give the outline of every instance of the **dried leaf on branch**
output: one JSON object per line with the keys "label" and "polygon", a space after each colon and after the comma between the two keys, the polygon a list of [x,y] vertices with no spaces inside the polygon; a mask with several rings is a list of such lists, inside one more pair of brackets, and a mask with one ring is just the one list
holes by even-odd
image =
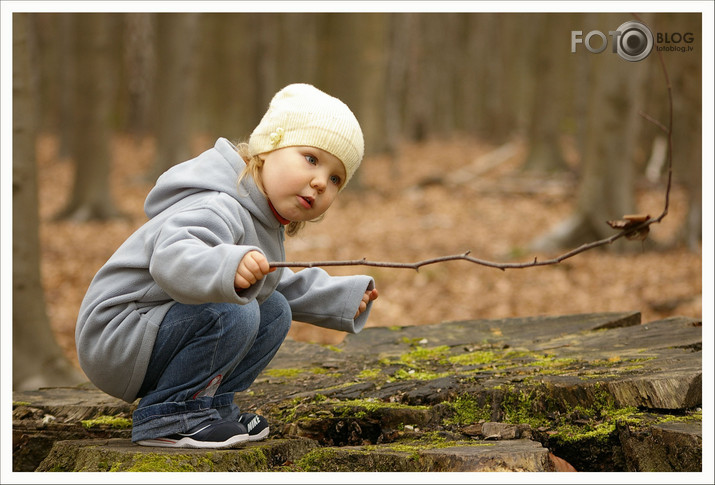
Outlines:
{"label": "dried leaf on branch", "polygon": [[606,223],[612,228],[621,230],[625,233],[625,237],[630,240],[644,240],[648,237],[649,231],[649,225],[643,224],[651,218],[648,214],[631,214],[629,215],[624,215],[622,220],[610,220]]}

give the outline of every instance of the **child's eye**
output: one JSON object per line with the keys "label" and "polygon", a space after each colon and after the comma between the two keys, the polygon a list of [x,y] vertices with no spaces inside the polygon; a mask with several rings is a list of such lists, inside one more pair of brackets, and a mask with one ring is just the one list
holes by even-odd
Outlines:
{"label": "child's eye", "polygon": [[337,176],[338,175],[334,175],[330,177],[330,181],[337,186],[340,186],[341,182],[341,177]]}
{"label": "child's eye", "polygon": [[305,157],[308,162],[309,163],[314,165],[317,164],[317,158],[311,155],[305,155]]}

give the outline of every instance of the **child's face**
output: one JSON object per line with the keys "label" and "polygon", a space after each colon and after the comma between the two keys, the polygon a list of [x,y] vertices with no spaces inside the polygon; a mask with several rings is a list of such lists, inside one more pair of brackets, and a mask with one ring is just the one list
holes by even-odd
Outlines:
{"label": "child's face", "polygon": [[261,174],[261,180],[267,196],[278,213],[283,217],[294,222],[313,220],[325,213],[335,199],[346,177],[345,169],[340,159],[325,151],[317,148],[300,146],[282,148],[259,156],[264,160]]}

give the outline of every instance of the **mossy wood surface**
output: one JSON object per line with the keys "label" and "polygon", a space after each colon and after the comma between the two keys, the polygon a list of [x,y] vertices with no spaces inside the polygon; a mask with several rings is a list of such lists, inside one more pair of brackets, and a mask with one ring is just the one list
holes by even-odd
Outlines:
{"label": "mossy wood surface", "polygon": [[338,347],[288,341],[250,390],[236,396],[242,410],[263,413],[272,425],[270,438],[232,451],[172,450],[136,446],[129,441],[132,405],[110,397],[93,388],[55,388],[14,394],[13,414],[14,470],[21,471],[570,471],[700,471],[702,466],[702,342],[700,321],[685,317],[642,323],[638,312],[625,312],[453,322],[401,328],[372,328],[348,337]]}

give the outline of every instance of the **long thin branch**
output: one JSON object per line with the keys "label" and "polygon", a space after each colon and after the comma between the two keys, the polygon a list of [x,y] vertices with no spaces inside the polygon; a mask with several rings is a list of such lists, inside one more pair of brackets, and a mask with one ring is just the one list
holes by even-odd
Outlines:
{"label": "long thin branch", "polygon": [[495,268],[502,270],[524,268],[557,264],[578,254],[597,247],[607,245],[625,236],[636,233],[656,221],[656,219],[649,219],[643,223],[604,239],[585,244],[551,259],[539,260],[535,257],[532,261],[520,263],[506,263],[489,261],[469,256],[470,250],[464,253],[433,258],[411,263],[370,261],[366,259],[333,261],[299,262],[269,262],[270,267],[305,267],[303,268],[338,266],[365,266],[410,269],[418,270],[423,266],[450,261],[462,260],[488,267]]}
{"label": "long thin branch", "polygon": [[657,52],[667,87],[669,107],[669,118],[667,127],[645,113],[640,113],[641,116],[663,130],[667,135],[668,171],[664,208],[661,214],[657,217],[648,219],[637,225],[632,225],[607,238],[584,244],[556,257],[539,261],[536,257],[531,261],[520,263],[508,263],[488,261],[469,256],[470,250],[464,253],[433,258],[411,263],[370,261],[365,259],[353,260],[305,262],[269,262],[270,267],[301,267],[305,268],[339,266],[365,266],[410,269],[418,270],[424,266],[450,261],[462,260],[484,266],[502,270],[534,267],[557,264],[576,255],[592,249],[610,244],[621,238],[642,234],[651,224],[661,222],[668,212],[672,179],[672,148],[673,112],[672,89],[668,74],[661,52]]}

